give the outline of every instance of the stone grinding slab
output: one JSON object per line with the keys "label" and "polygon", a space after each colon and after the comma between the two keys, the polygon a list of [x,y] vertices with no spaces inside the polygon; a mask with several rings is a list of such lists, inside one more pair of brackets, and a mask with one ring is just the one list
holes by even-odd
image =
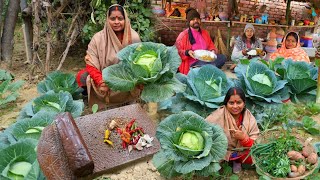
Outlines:
{"label": "stone grinding slab", "polygon": [[[156,124],[149,117],[145,110],[143,110],[139,104],[135,104],[126,106],[80,117],[75,119],[75,121],[94,161],[94,171],[90,178],[109,172],[126,164],[145,157],[155,154],[160,149],[160,145],[158,141],[155,137],[156,129]],[[44,131],[39,141],[38,150],[38,160],[41,168],[46,176],[50,176],[50,179],[60,179],[60,177],[64,177],[68,179],[75,179],[75,178],[67,164],[66,158],[60,141],[56,134],[55,125],[51,125],[44,129]],[[113,130],[109,139],[115,142],[114,148],[113,147],[103,142],[104,134],[105,130],[112,120],[117,119],[123,120],[125,123],[135,118],[138,126],[143,128],[146,134],[148,134],[154,138],[152,147],[145,148],[141,151],[133,150],[129,153],[128,150],[121,147],[121,141],[119,136]]]}

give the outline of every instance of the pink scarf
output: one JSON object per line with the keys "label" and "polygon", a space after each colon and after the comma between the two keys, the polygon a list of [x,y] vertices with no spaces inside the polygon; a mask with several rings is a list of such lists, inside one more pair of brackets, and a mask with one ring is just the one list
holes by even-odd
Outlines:
{"label": "pink scarf", "polygon": [[[289,58],[293,60],[294,61],[301,61],[310,62],[309,56],[307,54],[301,47],[300,44],[300,38],[298,34],[299,33],[295,33],[298,35],[298,40],[297,45],[295,48],[289,49],[286,48],[285,43],[287,35],[285,37],[283,40],[282,46],[275,52],[270,55],[270,59],[274,60],[278,57],[284,57],[285,59],[289,59]],[[290,33],[289,31],[287,34]]]}

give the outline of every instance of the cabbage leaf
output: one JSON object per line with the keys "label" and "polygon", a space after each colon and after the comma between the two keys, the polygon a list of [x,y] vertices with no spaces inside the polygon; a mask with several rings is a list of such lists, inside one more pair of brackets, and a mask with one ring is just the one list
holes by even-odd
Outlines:
{"label": "cabbage leaf", "polygon": [[[163,177],[170,178],[185,174],[194,173],[204,176],[208,176],[216,172],[221,168],[219,165],[219,161],[223,159],[227,150],[227,139],[223,131],[219,126],[211,124],[205,121],[205,119],[194,113],[189,111],[185,111],[178,114],[174,114],[169,116],[159,123],[156,133],[156,138],[160,140],[161,147],[160,151],[154,155],[152,162]],[[197,136],[201,136],[203,140],[199,139],[198,143],[203,143],[203,147],[198,148],[194,150],[180,145],[186,144],[187,140],[183,137],[185,134],[190,132]]]}
{"label": "cabbage leaf", "polygon": [[177,80],[175,76],[177,69],[181,64],[181,60],[176,48],[174,47],[168,47],[160,43],[146,42],[141,43],[136,43],[128,46],[119,51],[117,55],[120,61],[119,63],[106,67],[102,72],[104,80],[111,90],[116,91],[132,91],[138,84],[143,84],[144,87],[141,94],[141,99],[147,102],[159,102],[169,98],[176,93],[185,91],[185,86]]}
{"label": "cabbage leaf", "polygon": [[82,88],[78,87],[75,76],[69,73],[65,73],[58,71],[54,71],[47,75],[47,77],[42,81],[38,83],[37,88],[37,89],[40,94],[44,94],[49,91],[52,90],[56,93],[60,92],[61,91],[66,91],[70,93],[73,97],[74,99],[78,99],[81,97],[81,93],[83,90]]}
{"label": "cabbage leaf", "polygon": [[5,148],[0,150],[0,154],[4,155],[0,158],[0,179],[38,179],[43,176],[42,172],[40,170],[39,165],[37,159],[37,155],[35,150],[37,142],[36,140],[28,139],[24,139],[23,141],[19,141]]}
{"label": "cabbage leaf", "polygon": [[53,92],[52,90],[34,99],[25,106],[21,111],[19,115],[18,119],[30,118],[34,116],[39,112],[41,111],[52,112],[56,114],[63,112],[70,112],[74,118],[79,117],[82,113],[84,108],[84,104],[82,99],[78,100],[74,100],[69,92],[65,92],[61,91],[58,93]]}
{"label": "cabbage leaf", "polygon": [[318,68],[305,62],[301,61],[299,61],[285,60],[283,64],[283,68],[282,68],[284,72],[283,78],[288,81],[287,87],[288,86],[292,101],[297,102],[300,100],[308,102],[309,101],[315,101],[316,95],[317,82],[318,72]]}
{"label": "cabbage leaf", "polygon": [[288,98],[288,92],[285,92],[285,86],[288,82],[285,80],[277,80],[279,79],[274,71],[270,70],[266,65],[260,62],[254,61],[250,61],[249,65],[242,64],[238,64],[235,70],[236,75],[239,80],[237,84],[243,89],[247,97],[254,103],[272,103],[270,102],[278,103],[282,103],[282,99],[283,100]]}

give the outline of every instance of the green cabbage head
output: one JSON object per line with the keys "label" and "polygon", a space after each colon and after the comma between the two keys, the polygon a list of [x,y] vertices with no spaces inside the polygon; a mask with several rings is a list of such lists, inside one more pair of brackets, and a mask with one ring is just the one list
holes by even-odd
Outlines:
{"label": "green cabbage head", "polygon": [[273,102],[278,103],[282,103],[282,99],[286,99],[284,88],[287,82],[286,80],[277,80],[279,79],[274,71],[270,70],[266,65],[260,62],[254,61],[252,59],[248,65],[242,64],[237,65],[235,72],[239,80],[240,84],[246,95],[248,97],[255,102],[266,102],[270,103]]}
{"label": "green cabbage head", "polygon": [[181,63],[181,59],[175,46],[170,47],[163,44],[150,42],[144,42],[140,43],[137,43],[127,46],[117,53],[120,62],[107,67],[102,71],[103,79],[110,89],[114,91],[128,92],[134,90],[139,85],[143,84],[143,89],[141,93],[141,99],[146,102],[161,102],[171,97],[177,93],[185,91],[185,85],[180,82],[175,76],[177,70]]}
{"label": "green cabbage head", "polygon": [[220,170],[219,161],[223,159],[227,150],[227,139],[223,131],[219,126],[211,124],[205,121],[205,119],[198,115],[190,111],[185,111],[179,114],[173,114],[164,119],[158,126],[156,134],[157,139],[159,139],[161,146],[160,150],[153,158],[153,163],[162,176],[169,178],[185,174],[195,173],[200,176],[209,176]]}
{"label": "green cabbage head", "polygon": [[177,75],[178,79],[187,86],[186,91],[182,93],[185,98],[192,101],[200,104],[205,107],[217,109],[222,104],[226,93],[230,87],[234,86],[232,80],[228,79],[226,75],[223,71],[212,65],[205,65],[199,68],[194,68],[190,70],[187,76],[180,74]]}
{"label": "green cabbage head", "polygon": [[151,50],[148,50],[150,51],[143,52],[137,57],[133,63],[137,65],[139,65],[144,68],[143,69],[147,71],[149,76],[151,75],[151,73],[155,60],[156,62],[157,57],[157,53],[155,51]]}
{"label": "green cabbage head", "polygon": [[199,132],[192,131],[188,131],[184,133],[180,136],[180,138],[179,145],[190,149],[193,150],[203,150],[204,146],[204,140],[202,136]]}

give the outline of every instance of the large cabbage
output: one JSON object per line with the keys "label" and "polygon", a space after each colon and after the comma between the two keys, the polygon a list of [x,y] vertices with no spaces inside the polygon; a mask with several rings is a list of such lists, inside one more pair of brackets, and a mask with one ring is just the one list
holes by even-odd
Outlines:
{"label": "large cabbage", "polygon": [[276,69],[277,73],[279,71],[283,72],[282,77],[285,80],[289,82],[285,85],[289,87],[289,92],[291,96],[291,100],[294,101],[305,100],[306,102],[311,101],[315,101],[316,95],[317,82],[318,72],[318,68],[305,62],[301,61],[293,61],[289,59],[282,62],[283,66]]}
{"label": "large cabbage", "polygon": [[77,83],[74,75],[69,73],[65,73],[58,71],[54,71],[47,75],[47,77],[42,81],[38,83],[37,88],[37,89],[40,94],[44,94],[49,91],[52,90],[56,93],[60,92],[61,91],[66,91],[70,93],[72,95],[73,99],[80,99],[81,95],[81,93],[83,90],[81,87],[80,89]]}
{"label": "large cabbage", "polygon": [[233,84],[226,76],[224,72],[216,67],[212,65],[207,65],[197,68],[191,69],[187,76],[179,74],[179,80],[187,85],[186,91],[182,93],[186,98],[192,101],[199,103],[204,106],[211,108],[218,108],[223,101],[226,93]]}
{"label": "large cabbage", "polygon": [[188,111],[186,111],[179,114],[170,115],[160,123],[157,129],[156,136],[159,140],[161,145],[161,149],[153,158],[153,163],[162,176],[169,178],[185,174],[194,173],[200,176],[208,176],[212,175],[220,169],[219,161],[223,159],[227,150],[227,139],[223,131],[219,126],[211,124],[205,121],[205,119],[195,113]]}
{"label": "large cabbage", "polygon": [[141,99],[147,102],[159,102],[171,97],[177,92],[184,92],[185,86],[177,80],[175,76],[177,69],[181,63],[180,57],[175,47],[168,47],[162,44],[149,42],[143,42],[141,43],[136,43],[128,46],[121,50],[117,55],[120,61],[120,63],[109,66],[102,71],[104,81],[113,91],[132,91],[138,84],[143,84],[144,88],[141,95]]}
{"label": "large cabbage", "polygon": [[0,150],[0,154],[3,156],[0,159],[0,179],[37,179],[44,179],[43,173],[41,171],[37,160],[36,147],[37,141],[30,139],[24,139],[23,141],[19,141],[5,148]]}
{"label": "large cabbage", "polygon": [[207,117],[211,112],[217,108],[222,104],[226,93],[230,87],[234,86],[233,81],[227,77],[223,71],[212,65],[206,65],[199,68],[195,68],[191,69],[187,76],[183,74],[176,74],[179,81],[186,85],[186,92],[178,93],[173,97],[163,102],[159,103],[159,110],[163,110],[165,109],[174,113],[182,111],[192,111],[198,114],[203,117]]}
{"label": "large cabbage", "polygon": [[255,61],[250,61],[249,65],[240,64],[235,68],[235,72],[240,82],[240,86],[244,89],[246,96],[253,100],[254,103],[261,102],[266,102],[270,103],[272,102],[279,103],[283,103],[281,101],[289,97],[283,92],[285,86],[287,82],[286,80],[278,80],[278,79],[274,71],[270,70],[265,64]]}
{"label": "large cabbage", "polygon": [[30,102],[27,103],[22,109],[19,115],[18,119],[30,118],[36,115],[39,111],[53,112],[57,114],[63,112],[70,112],[74,118],[79,117],[82,113],[84,108],[84,104],[82,99],[78,100],[74,100],[69,92],[65,92],[61,91],[58,93],[56,93],[52,90],[34,99]]}

